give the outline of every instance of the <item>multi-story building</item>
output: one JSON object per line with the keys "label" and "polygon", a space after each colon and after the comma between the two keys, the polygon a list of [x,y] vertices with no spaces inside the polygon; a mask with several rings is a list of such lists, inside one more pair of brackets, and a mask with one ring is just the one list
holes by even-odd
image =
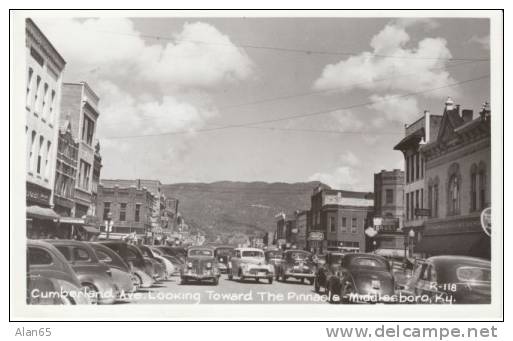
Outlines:
{"label": "multi-story building", "polygon": [[424,200],[429,214],[425,223],[424,237],[416,249],[426,255],[453,254],[490,258],[490,239],[481,228],[480,217],[482,210],[491,206],[491,177],[490,110],[487,102],[474,119],[472,110],[462,110],[461,115],[459,106],[448,100],[446,103],[438,134],[426,144],[421,147],[421,151],[426,162]]}
{"label": "multi-story building", "polygon": [[382,170],[382,171],[374,174],[374,216],[373,223],[374,227],[378,233],[373,237],[368,239],[367,249],[376,249],[385,255],[389,256],[401,254],[405,244],[404,234],[402,231],[402,224],[404,212],[404,205],[403,201],[404,195],[404,171],[397,169],[391,171]]}
{"label": "multi-story building", "polygon": [[306,249],[307,225],[307,219],[308,211],[304,210],[296,210],[294,218],[295,221],[294,226],[294,245],[299,249]]}
{"label": "multi-story building", "polygon": [[405,211],[403,225],[403,231],[408,239],[408,243],[412,245],[408,250],[413,250],[413,246],[417,243],[421,240],[424,228],[424,222],[427,217],[425,213],[424,195],[425,161],[420,151],[420,147],[436,138],[440,125],[442,119],[442,115],[432,115],[429,111],[425,111],[421,117],[410,125],[405,125],[405,137],[393,148],[402,152],[404,156],[405,164],[405,172],[404,195]]}
{"label": "multi-story building", "polygon": [[79,143],[78,158],[78,175],[75,188],[75,217],[80,218],[84,218],[94,212],[93,189],[93,168],[96,154],[95,145],[96,124],[100,113],[98,108],[99,102],[99,97],[90,87],[85,81],[78,83],[64,83],[60,115],[62,120],[69,118],[72,133],[74,137]]}
{"label": "multi-story building", "polygon": [[179,200],[175,198],[165,198],[164,204],[165,208],[161,213],[161,218],[162,226],[167,233],[174,232],[177,224]]}
{"label": "multi-story building", "polygon": [[55,178],[54,197],[54,210],[62,217],[74,217],[74,199],[75,183],[77,175],[77,166],[79,143],[72,136],[70,122],[66,119],[61,125],[59,134],[57,158]]}
{"label": "multi-story building", "polygon": [[26,194],[27,216],[27,234],[32,237],[49,234],[54,227],[58,216],[52,209],[54,205],[53,195],[59,130],[59,117],[63,70],[66,63],[63,58],[33,21],[28,18],[25,23],[26,43],[26,132]]}
{"label": "multi-story building", "polygon": [[[102,180],[98,186],[98,193],[96,213],[97,219],[103,222],[108,221],[110,217],[112,224],[112,233],[116,233],[127,234],[135,232],[136,234],[146,236],[151,230],[151,220],[153,207],[155,198],[147,188],[133,184],[126,186],[125,185],[111,182],[104,184]],[[102,226],[100,230],[105,231],[105,226]]]}
{"label": "multi-story building", "polygon": [[[310,219],[308,219],[308,249],[314,252],[321,252],[329,247],[357,248],[364,253],[366,247],[365,228],[372,225],[373,211],[374,206],[373,197],[373,193],[348,191],[342,190],[324,189],[317,187],[311,197]],[[311,237],[316,234],[316,238]],[[321,235],[323,239],[319,240]]]}
{"label": "multi-story building", "polygon": [[286,244],[287,226],[287,218],[285,212],[281,212],[276,215],[275,214],[276,224],[276,246],[281,247]]}

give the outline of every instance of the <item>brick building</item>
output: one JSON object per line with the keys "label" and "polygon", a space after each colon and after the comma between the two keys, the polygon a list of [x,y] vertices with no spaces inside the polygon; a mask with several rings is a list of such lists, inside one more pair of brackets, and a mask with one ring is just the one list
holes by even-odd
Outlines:
{"label": "brick building", "polygon": [[96,124],[100,113],[98,109],[99,101],[99,97],[89,86],[85,81],[78,83],[63,83],[63,90],[60,114],[61,120],[69,120],[72,134],[75,139],[79,141],[78,160],[78,174],[74,193],[75,209],[75,217],[82,218],[93,213],[95,208],[93,193],[93,168],[95,161]]}
{"label": "brick building", "polygon": [[42,32],[31,19],[27,18],[25,22],[26,70],[26,107],[25,111],[26,123],[26,178],[27,234],[33,238],[43,234],[47,234],[55,228],[55,224],[59,216],[53,211],[54,201],[54,190],[55,172],[59,131],[59,111],[62,87],[62,75],[66,62]]}
{"label": "brick building", "polygon": [[391,171],[382,170],[382,171],[374,174],[374,219],[373,221],[374,227],[378,232],[376,236],[372,238],[368,238],[367,249],[376,249],[379,254],[390,256],[398,256],[403,253],[405,240],[402,230],[402,224],[404,212],[404,172],[398,169]]}
{"label": "brick building", "polygon": [[[410,125],[405,125],[405,137],[393,148],[402,152],[404,156],[405,162],[404,204],[405,208],[403,226],[403,231],[408,239],[408,245],[412,245],[409,249],[410,257],[413,249],[413,245],[417,244],[422,238],[426,216],[423,211],[425,207],[424,201],[425,165],[425,161],[420,151],[420,147],[436,138],[440,125],[442,119],[442,115],[432,115],[429,111],[425,111],[421,117]],[[413,239],[409,237],[410,234],[414,236]]]}
{"label": "brick building", "polygon": [[[113,221],[112,232],[117,233],[126,234],[134,232],[139,235],[145,235],[151,231],[151,220],[155,198],[149,190],[145,187],[133,185],[125,186],[121,184],[114,184],[110,183],[105,185],[102,180],[98,187],[98,193],[96,213],[97,219],[104,222],[108,219],[110,212]],[[103,225],[100,230],[105,231],[105,227]]]}
{"label": "brick building", "polygon": [[[325,189],[317,187],[311,197],[311,202],[310,217],[308,220],[308,243],[307,248],[314,252],[321,252],[328,247],[337,247],[354,248],[364,252],[366,247],[366,242],[364,229],[372,224],[373,212],[374,207],[373,198],[373,193],[348,191],[342,190]],[[311,237],[313,233],[317,236],[314,241]],[[322,240],[319,240],[318,236],[322,236]]]}
{"label": "brick building", "polygon": [[439,131],[435,138],[422,146],[421,151],[426,161],[424,201],[428,209],[429,215],[425,223],[424,235],[416,250],[427,255],[449,254],[468,255],[486,258],[490,258],[490,238],[483,232],[480,222],[480,215],[483,209],[490,207],[491,181],[490,109],[486,103],[474,119],[473,110],[461,110],[449,99],[446,103]]}
{"label": "brick building", "polygon": [[304,210],[297,210],[294,214],[294,221],[295,219],[294,228],[294,238],[293,242],[295,246],[299,249],[306,249],[307,225],[308,211]]}

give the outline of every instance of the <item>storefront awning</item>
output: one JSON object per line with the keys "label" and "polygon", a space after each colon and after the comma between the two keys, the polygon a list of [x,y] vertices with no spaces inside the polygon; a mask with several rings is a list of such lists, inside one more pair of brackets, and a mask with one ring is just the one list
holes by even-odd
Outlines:
{"label": "storefront awning", "polygon": [[69,217],[61,217],[59,221],[62,224],[68,224],[79,225],[83,225],[85,221],[81,218]]}
{"label": "storefront awning", "polygon": [[49,208],[45,208],[40,206],[34,205],[32,206],[28,206],[26,210],[26,213],[27,217],[39,219],[44,220],[48,220],[57,221],[60,217],[56,212]]}
{"label": "storefront awning", "polygon": [[93,226],[87,225],[83,225],[82,228],[83,229],[87,232],[92,234],[96,234],[98,235],[100,234],[100,230]]}
{"label": "storefront awning", "polygon": [[430,255],[465,255],[489,258],[490,250],[490,238],[483,233],[460,233],[462,234],[439,235],[425,235],[420,242],[415,248],[415,252],[419,252],[426,253]]}

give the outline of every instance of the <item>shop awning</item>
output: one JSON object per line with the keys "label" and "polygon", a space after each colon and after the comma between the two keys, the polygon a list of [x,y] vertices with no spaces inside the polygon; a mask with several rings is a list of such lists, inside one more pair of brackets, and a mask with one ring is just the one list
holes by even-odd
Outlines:
{"label": "shop awning", "polygon": [[87,225],[83,225],[82,228],[83,229],[87,232],[92,234],[96,234],[98,235],[100,234],[100,230],[93,226]]}
{"label": "shop awning", "polygon": [[79,225],[83,225],[84,223],[84,219],[80,218],[70,217],[61,217],[59,221],[62,224],[68,224]]}
{"label": "shop awning", "polygon": [[48,220],[57,221],[60,217],[56,212],[49,208],[45,208],[40,206],[34,205],[32,206],[28,206],[26,210],[26,214],[28,218],[29,217],[44,220]]}
{"label": "shop awning", "polygon": [[490,238],[483,233],[475,232],[477,233],[468,233],[441,235],[425,235],[420,242],[415,248],[415,252],[419,252],[426,253],[430,255],[464,255],[484,257],[490,253]]}

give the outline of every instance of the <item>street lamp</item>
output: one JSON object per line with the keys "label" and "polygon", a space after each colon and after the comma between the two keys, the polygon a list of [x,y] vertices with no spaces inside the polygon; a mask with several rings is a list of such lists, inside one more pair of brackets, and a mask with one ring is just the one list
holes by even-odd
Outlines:
{"label": "street lamp", "polygon": [[109,211],[107,215],[107,219],[105,220],[106,238],[108,240],[109,240],[110,234],[111,231],[113,226],[112,213]]}

